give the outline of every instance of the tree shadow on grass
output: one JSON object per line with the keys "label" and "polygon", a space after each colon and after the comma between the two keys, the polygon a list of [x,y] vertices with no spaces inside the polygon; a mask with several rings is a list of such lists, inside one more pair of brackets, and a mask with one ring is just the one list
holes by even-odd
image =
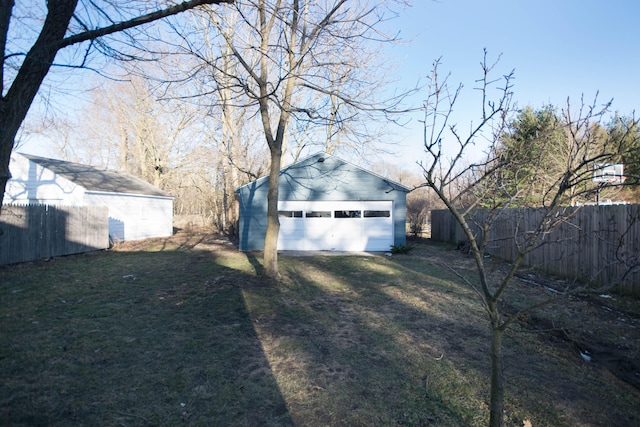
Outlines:
{"label": "tree shadow on grass", "polygon": [[[289,404],[289,412],[294,423],[303,425],[484,425],[488,423],[489,339],[485,314],[472,291],[444,266],[414,257],[381,257],[343,256],[285,257],[280,258],[281,272],[286,277],[279,289],[256,289],[248,292],[247,305],[256,318],[256,330],[278,376],[281,390]],[[504,346],[509,370],[506,416],[509,425],[522,425],[525,420],[544,425],[584,424],[607,425],[613,419],[617,425],[629,425],[635,420],[633,405],[594,411],[589,404],[591,396],[581,382],[596,384],[598,378],[585,378],[584,367],[556,360],[555,353],[540,352],[541,341],[510,333]],[[581,381],[574,380],[578,372],[583,374]]]}
{"label": "tree shadow on grass", "polygon": [[[506,411],[511,417],[508,422],[520,425],[526,415],[534,424],[573,425],[587,424],[597,426],[620,425],[633,425],[640,417],[637,389],[629,392],[627,384],[620,383],[598,366],[597,361],[585,362],[572,341],[566,338],[574,333],[570,329],[595,331],[598,335],[609,338],[608,348],[618,347],[614,334],[624,335],[628,339],[637,334],[637,329],[627,328],[622,334],[620,326],[626,323],[616,313],[614,325],[602,322],[608,315],[606,310],[586,312],[584,304],[575,298],[534,311],[518,321],[506,332],[503,348],[505,360],[506,394]],[[452,267],[472,281],[477,275],[473,259],[448,245],[428,243],[419,246],[416,253],[406,257],[394,257],[394,261],[402,269],[422,274],[429,269],[433,270],[433,276],[450,277],[451,293],[458,295],[459,303],[467,301],[466,308],[462,304],[461,316],[475,316],[479,325],[488,325],[488,319],[483,311],[478,312],[479,302],[469,286],[465,284],[450,271]],[[457,353],[460,361],[466,366],[471,359],[481,372],[487,372],[489,362],[487,332],[481,331],[480,340],[470,339],[472,330],[459,329],[455,324],[457,336],[448,335],[452,345],[450,351]],[[527,286],[514,280],[504,297],[503,312],[515,312],[515,308],[533,304],[549,298],[554,294],[537,287]],[[495,260],[489,271],[496,272],[506,269],[502,261]],[[591,391],[600,390],[596,395]],[[626,396],[622,399],[615,396]]]}
{"label": "tree shadow on grass", "polygon": [[60,259],[43,267],[5,269],[0,272],[2,349],[0,355],[0,377],[4,378],[0,396],[0,425],[185,425],[202,426],[293,425],[287,407],[255,330],[241,290],[255,282],[256,276],[219,265],[212,253],[172,252],[113,252],[87,258],[83,256]]}
{"label": "tree shadow on grass", "polygon": [[264,275],[264,267],[262,263],[260,263],[260,262],[256,256],[256,252],[243,252],[247,259],[253,268],[257,276],[260,277]]}
{"label": "tree shadow on grass", "polygon": [[273,367],[279,379],[280,387],[289,404],[290,415],[296,425],[469,425],[485,418],[481,410],[449,401],[445,390],[469,386],[450,358],[442,359],[442,342],[436,344],[430,339],[433,324],[441,324],[436,311],[430,313],[402,298],[389,280],[392,275],[366,271],[367,260],[361,257],[297,257],[280,257],[281,272],[286,276],[279,289],[251,289],[246,297],[249,310],[257,315],[255,327],[266,351],[275,362]]}

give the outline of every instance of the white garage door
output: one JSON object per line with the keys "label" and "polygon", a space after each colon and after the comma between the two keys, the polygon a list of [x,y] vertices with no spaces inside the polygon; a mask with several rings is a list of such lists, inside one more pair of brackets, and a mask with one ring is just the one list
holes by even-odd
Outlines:
{"label": "white garage door", "polygon": [[311,202],[297,201],[280,201],[279,209],[280,230],[278,244],[279,250],[324,250],[347,251],[387,251],[393,243],[393,234],[392,201],[315,201]]}

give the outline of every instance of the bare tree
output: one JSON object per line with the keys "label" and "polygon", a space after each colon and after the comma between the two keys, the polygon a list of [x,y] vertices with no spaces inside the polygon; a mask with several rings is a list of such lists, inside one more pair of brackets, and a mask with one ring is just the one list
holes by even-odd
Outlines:
{"label": "bare tree", "polygon": [[392,180],[414,190],[407,194],[406,204],[408,231],[413,237],[423,237],[426,231],[425,227],[430,220],[430,214],[431,210],[445,208],[440,200],[430,188],[421,186],[424,180],[422,176],[415,171],[407,169],[406,164],[400,164],[394,163],[384,160],[380,160],[370,165],[370,170],[381,176]]}
{"label": "bare tree", "polygon": [[[270,155],[267,225],[264,253],[265,275],[278,278],[277,243],[279,228],[277,210],[279,175],[287,137],[291,136],[289,124],[307,122],[325,125],[335,120],[338,103],[363,111],[380,112],[393,108],[391,102],[382,103],[370,97],[361,97],[364,88],[371,82],[356,71],[366,66],[361,62],[354,63],[354,57],[361,61],[364,57],[349,53],[372,48],[374,42],[390,41],[394,38],[378,32],[377,25],[384,20],[384,1],[374,2],[335,0],[324,0],[319,2],[256,0],[237,1],[233,15],[230,11],[217,15],[212,12],[210,19],[226,42],[226,47],[218,57],[203,57],[207,64],[219,73],[225,73],[227,52],[237,66],[229,76],[229,93],[234,94],[233,102],[251,110],[251,116],[259,118]],[[316,94],[327,100],[319,103]]]}
{"label": "bare tree", "polygon": [[196,112],[191,105],[170,100],[158,100],[153,88],[149,82],[135,75],[130,75],[127,81],[107,81],[101,88],[92,90],[90,94],[92,102],[75,117],[74,137],[71,143],[63,139],[66,145],[58,147],[64,157],[71,160],[94,164],[107,168],[115,168],[132,174],[164,190],[171,191],[171,182],[180,169],[181,164],[194,147],[193,143],[196,124]]}
{"label": "bare tree", "polygon": [[[151,5],[147,1],[105,2],[70,0],[48,0],[46,8],[21,5],[14,10],[15,0],[1,0],[0,5],[0,44],[3,60],[0,74],[0,199],[4,196],[7,181],[10,177],[9,160],[17,134],[45,78],[49,73],[59,52],[74,45],[83,47],[75,61],[59,65],[65,67],[84,67],[90,54],[94,50],[118,56],[118,52],[108,47],[103,37],[119,33],[183,12],[202,5],[228,3],[233,0],[191,0],[168,6],[161,6],[164,2]],[[123,43],[135,44],[134,39],[128,38]],[[20,38],[26,34],[27,38]]]}
{"label": "bare tree", "polygon": [[[425,117],[424,160],[421,164],[424,178],[423,185],[433,189],[461,227],[467,240],[470,255],[474,258],[478,277],[472,278],[449,266],[477,295],[486,313],[491,332],[491,371],[490,426],[503,426],[504,390],[502,340],[506,329],[523,314],[556,300],[545,299],[508,316],[501,311],[501,303],[512,280],[528,254],[545,243],[544,239],[552,230],[568,220],[574,211],[567,208],[573,198],[593,192],[594,188],[588,185],[592,180],[594,163],[605,163],[617,155],[617,145],[601,141],[595,131],[610,107],[610,103],[598,107],[595,100],[590,106],[583,102],[576,111],[569,103],[562,113],[562,129],[567,135],[566,157],[550,170],[535,162],[527,164],[528,172],[519,183],[517,174],[509,174],[509,186],[505,181],[505,172],[512,169],[509,159],[503,155],[503,141],[508,136],[510,119],[515,110],[512,104],[512,71],[501,79],[491,80],[491,73],[497,63],[488,63],[486,50],[482,67],[483,74],[478,88],[482,98],[482,109],[479,121],[472,126],[468,134],[463,134],[450,122],[454,105],[462,89],[461,85],[451,91],[446,79],[438,75],[439,60],[434,63],[428,96],[424,106]],[[524,185],[533,176],[545,177],[545,187],[539,200],[537,222],[526,229],[518,229],[517,224],[513,234],[499,242],[492,240],[494,225],[507,215],[507,210],[531,204],[531,191],[541,192],[539,188]],[[516,250],[507,272],[491,272],[484,257],[490,244],[512,244]],[[471,163],[465,158],[474,144],[488,144],[487,157]],[[577,284],[572,288],[563,290],[558,298],[581,292],[597,291],[585,284]],[[612,289],[621,278],[612,278],[603,288]],[[625,274],[639,266],[636,258],[629,264]],[[481,216],[476,212],[478,207],[486,208]],[[452,142],[453,148],[449,152],[447,142]],[[496,97],[493,90],[499,84]]]}
{"label": "bare tree", "polygon": [[[233,197],[235,189],[257,176],[264,164],[251,162],[257,153],[249,152],[250,143],[245,141],[236,148],[234,140],[243,141],[243,126],[234,126],[229,110],[215,116],[204,106],[185,101],[181,96],[184,88],[176,86],[165,87],[162,82],[142,77],[141,74],[154,74],[163,61],[136,65],[136,70],[128,70],[123,80],[100,80],[101,86],[90,91],[91,102],[75,116],[59,117],[39,134],[56,135],[54,139],[63,158],[70,160],[128,172],[172,194],[177,213],[184,215],[199,215],[219,230],[233,233],[237,217]],[[243,173],[245,169],[253,172]]]}
{"label": "bare tree", "polygon": [[[266,164],[267,154],[262,144],[258,143],[260,139],[259,130],[250,119],[250,110],[246,108],[244,102],[238,102],[237,95],[234,90],[233,77],[239,74],[239,64],[234,59],[231,48],[225,40],[217,37],[210,37],[215,33],[210,30],[209,15],[200,16],[200,21],[196,23],[197,32],[205,35],[204,54],[206,58],[221,55],[218,64],[219,68],[207,66],[204,75],[197,73],[193,76],[197,86],[193,89],[194,99],[199,105],[206,105],[207,116],[219,116],[218,143],[216,148],[219,154],[220,181],[219,202],[220,208],[217,223],[218,228],[233,235],[237,232],[237,224],[239,217],[238,207],[234,195],[237,188],[260,176]],[[195,70],[202,64],[203,56],[192,47],[188,52],[195,63]],[[226,14],[227,26],[235,27],[239,18],[238,14]],[[203,93],[210,95],[203,97]]]}
{"label": "bare tree", "polygon": [[[387,135],[389,122],[385,120],[380,120],[380,111],[376,109],[364,109],[342,98],[338,94],[349,93],[363,100],[372,100],[378,97],[377,93],[382,93],[390,82],[386,77],[383,65],[384,60],[378,50],[371,49],[367,51],[341,51],[340,56],[344,66],[337,68],[329,68],[325,71],[330,75],[326,82],[330,85],[325,92],[301,92],[297,97],[306,97],[307,111],[323,113],[307,114],[301,119],[295,119],[290,129],[285,148],[292,156],[294,162],[310,149],[321,150],[330,154],[346,153],[355,154],[366,159],[373,154],[384,151],[383,145]],[[300,106],[301,100],[296,99],[295,104]]]}

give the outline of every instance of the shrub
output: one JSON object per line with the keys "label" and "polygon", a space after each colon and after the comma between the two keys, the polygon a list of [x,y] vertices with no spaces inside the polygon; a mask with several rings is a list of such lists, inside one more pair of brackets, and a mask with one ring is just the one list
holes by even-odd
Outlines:
{"label": "shrub", "polygon": [[413,246],[403,245],[392,245],[390,251],[393,254],[406,254],[410,252],[413,248]]}

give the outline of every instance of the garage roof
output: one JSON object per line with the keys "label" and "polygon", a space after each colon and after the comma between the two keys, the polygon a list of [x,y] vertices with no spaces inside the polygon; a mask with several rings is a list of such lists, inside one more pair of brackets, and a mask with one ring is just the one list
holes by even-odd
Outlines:
{"label": "garage roof", "polygon": [[[308,179],[321,180],[335,174],[340,171],[341,166],[348,166],[351,171],[355,170],[380,180],[389,186],[389,191],[397,190],[408,193],[411,189],[403,185],[374,173],[363,168],[343,160],[333,155],[328,154],[324,152],[319,152],[296,162],[281,169],[280,174],[281,179],[292,181],[296,181],[302,179]],[[240,192],[244,188],[249,186],[258,187],[266,183],[268,179],[267,175],[238,188],[235,192]],[[316,164],[321,163],[330,162],[334,165],[329,168],[312,168]]]}
{"label": "garage roof", "polygon": [[78,185],[83,187],[88,191],[119,193],[137,194],[161,197],[173,197],[168,193],[141,179],[127,173],[99,168],[93,166],[54,159],[40,157],[21,153],[21,155],[37,164]]}

